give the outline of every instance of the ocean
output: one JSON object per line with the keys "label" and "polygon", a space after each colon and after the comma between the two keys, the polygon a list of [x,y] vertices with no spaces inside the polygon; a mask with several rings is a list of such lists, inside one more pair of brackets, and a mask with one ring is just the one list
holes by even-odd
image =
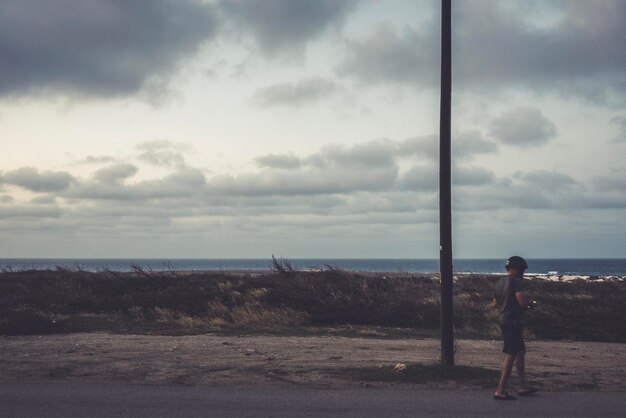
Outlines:
{"label": "ocean", "polygon": [[[271,263],[269,259],[169,259],[162,258],[152,259],[66,258],[0,258],[0,268],[7,270],[42,269],[53,269],[58,266],[69,268],[79,267],[88,271],[97,271],[106,268],[115,271],[130,271],[134,265],[147,269],[158,270],[271,270]],[[324,268],[328,265],[346,270],[376,272],[410,272],[429,273],[439,271],[439,259],[314,259],[290,259],[293,266],[300,269]],[[626,276],[626,259],[527,259],[529,266],[528,274],[615,276]],[[456,259],[454,263],[454,271],[458,273],[504,273],[504,260],[500,259]]]}

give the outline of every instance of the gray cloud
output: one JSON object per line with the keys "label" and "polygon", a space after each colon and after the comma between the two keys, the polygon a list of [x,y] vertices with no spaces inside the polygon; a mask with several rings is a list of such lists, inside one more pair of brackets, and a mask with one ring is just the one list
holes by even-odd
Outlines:
{"label": "gray cloud", "polygon": [[[143,181],[128,185],[113,181],[112,182],[92,181],[76,184],[63,193],[64,197],[75,199],[108,200],[134,201],[141,200],[184,198],[195,196],[202,193],[207,180],[200,170],[192,168],[182,168],[160,179]],[[128,167],[126,172],[130,171]],[[123,167],[120,172],[124,171]]]}
{"label": "gray cloud", "polygon": [[311,165],[323,168],[329,165],[336,165],[341,167],[368,168],[373,168],[380,167],[385,168],[390,167],[395,168],[395,143],[391,141],[383,141],[372,141],[364,143],[355,144],[348,147],[335,145],[328,145],[322,148],[321,151],[308,157],[306,160]]}
{"label": "gray cloud", "polygon": [[141,160],[157,167],[185,167],[185,160],[183,152],[191,148],[187,145],[182,143],[178,143],[166,140],[156,140],[154,141],[148,141],[138,145],[136,150],[140,151],[138,158]]}
{"label": "gray cloud", "polygon": [[[453,28],[454,84],[457,89],[478,91],[482,94],[493,94],[503,89],[518,88],[531,89],[539,93],[552,92],[567,97],[578,97],[611,106],[624,106],[626,102],[626,60],[622,45],[626,37],[626,3],[620,0],[607,0],[600,3],[583,0],[574,0],[559,2],[495,2],[480,0],[464,0],[453,3]],[[434,18],[428,25],[418,28],[398,28],[388,24],[380,25],[364,38],[348,40],[345,60],[337,67],[340,74],[349,75],[368,83],[382,82],[407,83],[424,88],[436,88],[438,80],[439,48],[438,19]],[[554,24],[539,27],[527,19],[531,11],[538,15],[561,15]]]}
{"label": "gray cloud", "polygon": [[138,169],[135,165],[128,163],[120,163],[112,165],[100,169],[95,173],[94,177],[98,182],[109,183],[117,183],[122,181],[133,176],[137,173]]}
{"label": "gray cloud", "polygon": [[616,125],[618,128],[618,132],[617,136],[613,139],[613,142],[624,143],[626,143],[626,116],[616,116],[610,120],[611,123]]}
{"label": "gray cloud", "polygon": [[474,167],[454,166],[452,169],[452,180],[454,186],[480,186],[492,183],[497,179],[492,171],[479,167]]}
{"label": "gray cloud", "polygon": [[[257,164],[267,169],[259,173],[249,173],[236,176],[227,175],[217,176],[209,180],[209,193],[236,195],[301,195],[334,193],[350,194],[362,191],[389,191],[398,189],[431,192],[438,188],[437,168],[433,163],[438,157],[438,141],[436,136],[430,135],[401,141],[379,140],[346,146],[334,145],[324,146],[319,152],[300,158],[290,154],[270,154],[256,159]],[[485,140],[475,131],[458,137],[459,146],[457,152],[461,159],[467,159],[476,154],[495,151],[496,147],[492,142]],[[455,186],[473,186],[485,184],[494,181],[494,175],[487,170],[476,167],[455,167]],[[398,177],[398,159],[423,160],[426,164],[416,165]],[[287,174],[283,169],[290,169]]]}
{"label": "gray cloud", "polygon": [[258,165],[262,167],[282,169],[293,169],[300,168],[302,164],[301,159],[292,154],[268,154],[256,158],[255,161]]}
{"label": "gray cloud", "polygon": [[[479,131],[469,131],[452,137],[452,152],[454,160],[468,160],[479,154],[487,154],[497,152],[498,148],[496,144],[492,141],[485,139]],[[438,160],[439,156],[439,137],[436,135],[428,135],[408,139],[400,142],[393,146],[398,157],[417,156],[423,156],[431,160]]]}
{"label": "gray cloud", "polygon": [[570,176],[559,172],[543,170],[536,170],[529,172],[519,172],[514,174],[513,178],[521,180],[525,184],[538,189],[544,189],[557,194],[560,191],[573,188],[577,186],[578,182]]}
{"label": "gray cloud", "polygon": [[412,138],[410,138],[400,142],[397,146],[397,152],[399,156],[424,156],[429,159],[433,160],[437,160],[439,155],[439,137],[436,135],[428,135]]}
{"label": "gray cloud", "polygon": [[389,23],[385,23],[377,26],[369,36],[361,40],[348,40],[346,45],[348,54],[345,59],[338,67],[338,72],[343,75],[351,75],[366,83],[379,82],[418,82],[424,86],[434,87],[437,81],[438,55],[438,39],[432,26],[423,31],[418,31],[410,28],[398,29]]}
{"label": "gray cloud", "polygon": [[[453,167],[454,210],[461,212],[490,211],[503,211],[533,209],[568,210],[607,209],[626,209],[626,196],[615,191],[625,189],[623,177],[620,173],[596,178],[592,190],[567,174],[554,171],[538,170],[515,173],[509,177],[496,177],[494,173],[482,167],[477,167],[457,165]],[[438,189],[438,167],[434,164],[415,166],[403,173],[399,181],[402,190],[410,190],[425,196],[435,196]]]}
{"label": "gray cloud", "polygon": [[243,30],[251,33],[261,50],[270,55],[280,52],[301,52],[307,43],[331,27],[340,25],[344,20],[347,14],[356,4],[360,0],[319,0],[315,1],[303,0],[222,0],[218,3],[223,14],[234,21]]}
{"label": "gray cloud", "polygon": [[201,43],[213,35],[216,22],[213,9],[210,5],[193,0],[180,1],[160,0],[90,0],[77,2],[69,0],[4,0],[0,6],[0,96],[20,95],[41,92],[79,94],[108,97],[135,94],[152,82],[165,80],[175,70],[180,59],[193,53]]}
{"label": "gray cloud", "polygon": [[[438,169],[433,163],[438,157],[438,140],[436,136],[430,135],[400,141],[378,140],[346,146],[334,145],[326,145],[318,152],[302,158],[289,154],[270,154],[256,159],[257,164],[270,170],[236,176],[227,175],[215,177],[209,181],[209,191],[217,193],[253,195],[274,194],[280,195],[297,194],[350,193],[361,191],[390,190],[400,187],[404,189],[422,192],[432,192],[438,188]],[[455,139],[455,155],[462,160],[466,160],[477,154],[494,152],[497,148],[493,142],[486,140],[477,132],[470,132]],[[495,180],[495,176],[490,171],[476,167],[467,167],[455,166],[455,186],[472,186],[486,184]],[[416,165],[407,171],[398,179],[398,159],[421,159],[428,164]],[[281,171],[285,169],[290,169],[289,174]]]}
{"label": "gray cloud", "polygon": [[518,107],[504,113],[499,117],[493,120],[490,125],[490,134],[494,137],[505,143],[521,147],[535,146],[543,144],[547,142],[552,138],[556,136],[556,127],[554,123],[545,117],[539,109],[530,107]]}
{"label": "gray cloud", "polygon": [[452,139],[452,155],[454,159],[472,159],[475,155],[496,153],[498,150],[498,146],[492,141],[485,139],[479,131],[470,131],[459,135],[455,135]]}
{"label": "gray cloud", "polygon": [[338,87],[334,82],[320,78],[313,78],[309,79],[305,79],[294,82],[276,84],[259,89],[254,93],[253,102],[261,106],[299,106],[317,101],[321,99],[329,96],[336,92]]}
{"label": "gray cloud", "polygon": [[439,185],[437,166],[432,165],[424,166],[414,166],[402,174],[401,183],[404,189],[420,192],[433,192],[437,190]]}
{"label": "gray cloud", "polygon": [[507,185],[499,184],[479,189],[465,190],[458,190],[453,201],[453,210],[461,212],[484,211],[505,211],[513,209],[516,213],[526,209],[553,209],[557,203],[561,209],[563,205],[548,194],[542,191],[536,191],[522,185]]}
{"label": "gray cloud", "polygon": [[36,192],[51,192],[60,191],[65,189],[75,182],[75,178],[70,173],[63,171],[49,171],[39,172],[36,168],[30,167],[23,167],[0,175],[0,184],[3,183],[18,186]]}
{"label": "gray cloud", "polygon": [[101,164],[114,162],[116,160],[114,157],[110,156],[96,156],[90,155],[78,161],[77,160],[77,164]]}
{"label": "gray cloud", "polygon": [[34,197],[30,201],[30,203],[34,204],[43,205],[48,205],[55,204],[56,202],[56,197],[53,195],[42,195]]}
{"label": "gray cloud", "polygon": [[[159,249],[150,246],[164,237],[178,249],[180,240],[191,242],[187,250],[196,249],[201,241],[204,252],[219,235],[219,244],[214,250],[222,248],[226,239],[233,243],[233,255],[241,253],[241,245],[255,241],[251,248],[268,245],[267,236],[275,237],[292,249],[294,240],[304,240],[309,246],[314,236],[326,249],[329,236],[345,245],[350,241],[368,240],[372,237],[414,243],[415,237],[436,235],[438,170],[436,163],[422,154],[414,156],[413,167],[399,176],[398,161],[408,162],[399,150],[404,141],[374,141],[352,146],[328,146],[313,154],[300,157],[288,154],[268,155],[260,170],[235,176],[223,174],[206,179],[199,168],[179,167],[169,174],[149,180],[127,183],[115,180],[117,171],[110,167],[110,176],[95,174],[91,179],[78,178],[65,190],[37,197],[28,203],[8,201],[0,206],[0,236],[17,236],[31,243],[50,237],[55,242],[85,242],[89,245],[106,241],[109,249],[112,242],[126,253],[143,241],[143,249]],[[623,173],[618,171],[595,179],[591,188],[563,173],[552,171],[526,171],[499,178],[485,168],[466,165],[467,159],[453,167],[455,221],[464,232],[480,231],[487,236],[522,222],[532,231],[545,231],[544,225],[568,215],[572,218],[586,216],[592,211],[595,219],[601,218],[603,222],[591,224],[594,231],[601,223],[618,225],[626,202]],[[286,170],[281,166],[284,155],[301,163]],[[119,174],[130,173],[133,167],[120,167]],[[33,246],[23,245],[25,253]]]}
{"label": "gray cloud", "polygon": [[[268,154],[257,158],[260,170],[237,175],[221,174],[206,178],[199,168],[177,167],[168,174],[153,179],[126,183],[122,180],[135,173],[135,165],[118,163],[96,170],[91,178],[74,178],[65,189],[36,197],[27,204],[8,199],[0,206],[0,230],[44,233],[57,237],[65,231],[73,237],[119,237],[198,236],[209,230],[235,239],[248,240],[253,236],[263,237],[269,231],[280,231],[285,238],[314,228],[317,234],[339,233],[354,225],[372,232],[395,234],[394,228],[430,227],[437,219],[438,166],[419,145],[432,143],[430,137],[421,137],[424,142],[380,140],[347,146],[329,145],[310,155]],[[527,210],[536,209],[530,222],[540,222],[541,217],[566,212],[596,210],[607,211],[607,219],[626,207],[626,197],[623,193],[625,176],[620,172],[596,178],[590,187],[563,173],[552,171],[524,171],[500,178],[484,167],[468,165],[468,159],[459,161],[453,166],[454,208],[459,218],[488,214],[491,229],[505,224],[507,217],[517,220]],[[477,133],[465,135],[461,155],[473,155],[474,151],[489,152],[494,148]],[[414,164],[400,175],[399,162]],[[143,146],[152,149],[167,145],[152,144]]]}
{"label": "gray cloud", "polygon": [[621,195],[625,195],[624,191],[626,190],[626,170],[622,170],[621,172],[616,172],[610,175],[600,176],[596,177],[592,180],[594,185],[598,190],[603,191],[617,193]]}
{"label": "gray cloud", "polygon": [[[582,202],[573,202],[578,203],[577,207],[583,207],[584,209],[619,210],[624,210],[626,207],[626,195],[613,193],[609,194],[596,194],[592,195],[586,200]],[[620,218],[613,224],[620,225],[623,218],[623,212]],[[615,233],[615,228],[611,232]]]}
{"label": "gray cloud", "polygon": [[0,195],[0,203],[6,204],[4,203],[10,203],[14,201],[14,198],[10,195],[2,194],[4,195]]}
{"label": "gray cloud", "polygon": [[514,173],[511,178],[513,182],[503,185],[503,189],[510,202],[524,208],[563,208],[575,206],[580,207],[588,206],[588,200],[585,196],[585,192],[581,184],[570,176],[566,174],[554,171],[540,170],[534,170],[534,171]]}
{"label": "gray cloud", "polygon": [[[608,174],[594,177],[591,182],[592,187],[585,195],[583,199],[575,199],[571,206],[577,207],[601,209],[603,210],[608,209],[626,209],[626,193],[623,192],[626,190],[626,170],[623,169],[619,170],[613,170]],[[623,213],[621,215],[623,219]]]}
{"label": "gray cloud", "polygon": [[[400,181],[403,189],[426,193],[436,192],[439,187],[439,172],[438,165],[432,164],[426,165],[415,165],[405,172],[403,174]],[[471,187],[489,185],[496,182],[496,175],[491,171],[480,167],[462,166],[455,164],[452,168],[452,176],[453,188],[458,189],[464,187]]]}
{"label": "gray cloud", "polygon": [[509,177],[489,180],[484,183],[484,187],[474,188],[470,191],[466,189],[460,189],[456,191],[458,204],[454,209],[462,211],[500,210],[511,209],[581,209],[595,207],[592,195],[578,182],[570,176],[556,171],[536,170],[525,172],[518,172]]}
{"label": "gray cloud", "polygon": [[375,167],[366,170],[338,166],[334,166],[323,169],[311,169],[295,172],[283,173],[267,170],[257,173],[242,174],[237,176],[227,175],[218,175],[209,180],[207,187],[207,193],[214,194],[251,196],[260,195],[304,195],[350,193],[357,191],[370,191],[387,189],[393,187],[397,177],[397,169],[393,167]]}
{"label": "gray cloud", "polygon": [[[341,206],[342,213],[348,214],[355,214],[366,213],[370,214],[379,213],[399,213],[414,212],[420,209],[425,209],[428,205],[424,196],[417,193],[413,193],[401,190],[394,190],[390,191],[382,191],[374,193],[356,193],[343,197],[344,200]],[[335,206],[334,213],[339,212]]]}
{"label": "gray cloud", "polygon": [[[396,145],[393,141],[372,141],[349,146],[327,145],[318,152],[301,159],[287,155],[270,155],[261,157],[255,160],[263,166],[272,168],[256,173],[245,173],[237,176],[227,175],[216,176],[209,180],[207,187],[208,193],[231,195],[305,195],[350,193],[360,191],[385,190],[394,187],[397,178],[398,168],[395,161]],[[286,174],[283,168],[292,168]]]}
{"label": "gray cloud", "polygon": [[[600,3],[583,0],[573,0],[562,2],[487,2],[479,0],[458,2],[454,18],[458,25],[455,34],[456,76],[461,82],[490,89],[496,85],[500,87],[513,85],[530,87],[539,90],[552,90],[564,95],[576,95],[607,104],[623,104],[626,97],[626,56],[619,40],[626,40],[626,3],[620,0],[607,0]],[[545,27],[536,27],[524,18],[532,12],[542,13],[546,9],[562,16],[555,24]]]}
{"label": "gray cloud", "polygon": [[[232,216],[235,210],[239,213],[247,216],[274,215],[278,213],[301,214],[328,214],[335,211],[337,207],[345,206],[348,197],[344,195],[301,194],[297,195],[224,195],[210,194],[204,193],[199,203],[198,213],[209,215]],[[190,202],[189,206],[193,207],[194,203]]]}
{"label": "gray cloud", "polygon": [[[512,177],[497,179],[493,182],[469,190],[461,188],[455,191],[454,209],[458,211],[517,211],[516,219],[520,219],[520,211],[540,209],[561,215],[568,213],[595,210],[621,210],[626,209],[626,195],[620,192],[626,187],[621,173],[597,177],[592,181],[591,186],[582,183],[563,173],[543,170],[513,173]],[[611,219],[612,214],[606,213],[606,219]],[[534,211],[533,216],[542,217],[538,213]]]}
{"label": "gray cloud", "polygon": [[12,219],[19,218],[27,218],[40,220],[46,218],[58,218],[62,216],[63,210],[55,205],[42,205],[38,204],[32,205],[28,205],[18,204],[20,205],[0,206],[0,218]]}

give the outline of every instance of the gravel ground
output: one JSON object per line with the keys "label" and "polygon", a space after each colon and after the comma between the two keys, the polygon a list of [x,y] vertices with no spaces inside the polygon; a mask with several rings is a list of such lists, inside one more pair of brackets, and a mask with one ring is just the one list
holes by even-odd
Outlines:
{"label": "gravel ground", "polygon": [[[450,388],[471,389],[492,384],[489,380],[467,378],[414,383],[393,379],[364,379],[346,371],[380,368],[384,373],[398,363],[436,363],[439,353],[439,341],[434,339],[387,338],[383,339],[334,336],[221,335],[213,334],[186,336],[119,335],[107,333],[81,333],[75,334],[36,336],[0,336],[0,379],[5,382],[16,381],[123,382],[129,383],[228,386],[293,386],[346,388],[365,386],[379,387],[398,386],[431,389]],[[548,391],[626,391],[626,344],[558,341],[529,341],[527,345],[527,368],[530,381]],[[497,373],[502,358],[500,341],[458,340],[456,344],[456,364],[481,368]],[[515,384],[515,375],[510,383]]]}

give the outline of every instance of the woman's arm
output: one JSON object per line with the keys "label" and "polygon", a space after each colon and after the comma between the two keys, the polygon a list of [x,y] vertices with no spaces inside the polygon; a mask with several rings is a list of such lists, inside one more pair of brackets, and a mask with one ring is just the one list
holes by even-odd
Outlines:
{"label": "woman's arm", "polygon": [[516,300],[520,307],[527,309],[530,306],[531,302],[525,295],[526,294],[522,291],[515,293]]}

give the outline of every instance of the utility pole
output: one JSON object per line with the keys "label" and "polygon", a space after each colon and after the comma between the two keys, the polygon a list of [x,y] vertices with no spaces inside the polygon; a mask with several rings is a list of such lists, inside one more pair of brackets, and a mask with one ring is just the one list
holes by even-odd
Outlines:
{"label": "utility pole", "polygon": [[451,216],[451,92],[452,88],[451,67],[451,0],[442,0],[441,39],[441,78],[440,82],[441,88],[440,111],[440,163],[439,184],[440,200],[439,204],[440,214],[440,255],[441,305],[440,320],[441,344],[441,361],[443,365],[454,366],[453,305],[452,227]]}

